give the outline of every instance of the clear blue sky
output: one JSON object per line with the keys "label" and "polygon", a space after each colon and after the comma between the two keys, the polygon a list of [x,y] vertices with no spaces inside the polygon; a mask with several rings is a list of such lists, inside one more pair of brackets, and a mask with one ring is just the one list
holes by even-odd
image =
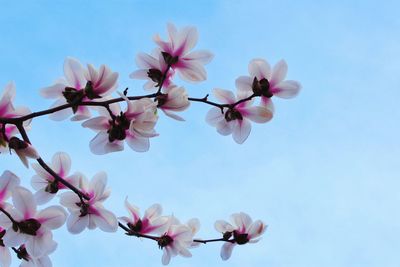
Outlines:
{"label": "clear blue sky", "polygon": [[[151,39],[154,33],[165,35],[167,22],[173,22],[178,26],[195,25],[200,33],[198,47],[213,51],[216,56],[207,67],[209,78],[205,83],[186,86],[191,95],[201,97],[216,87],[233,89],[236,77],[247,74],[247,64],[253,57],[262,57],[274,63],[283,57],[289,64],[289,78],[299,80],[303,86],[301,94],[293,100],[275,99],[276,111],[274,119],[266,125],[256,125],[248,140],[240,147],[229,137],[222,137],[203,121],[208,107],[194,104],[184,115],[188,121],[180,123],[161,116],[157,129],[161,136],[151,141],[151,150],[143,155],[132,151],[104,156],[94,156],[87,146],[94,133],[80,127],[79,123],[49,121],[46,117],[35,120],[30,135],[34,144],[48,161],[56,151],[66,151],[73,157],[73,170],[79,170],[91,176],[102,169],[109,174],[109,184],[113,190],[107,206],[120,215],[124,215],[123,201],[126,195],[138,206],[145,208],[155,202],[161,203],[168,214],[172,213],[184,221],[196,215],[202,222],[201,237],[215,237],[213,222],[237,211],[244,211],[268,223],[269,228],[260,244],[237,247],[228,263],[219,259],[220,244],[211,244],[194,250],[192,259],[174,258],[170,266],[350,267],[354,266],[373,267],[399,266],[400,234],[399,126],[400,70],[400,4],[396,1],[169,1],[1,1],[0,20],[0,87],[13,79],[17,86],[17,103],[28,105],[34,110],[46,108],[52,103],[41,98],[37,92],[62,75],[62,64],[67,55],[98,65],[104,62],[120,73],[120,88],[131,87],[130,92],[140,94],[142,82],[129,80],[128,74],[136,69],[133,56],[140,51],[150,52],[154,46]],[[59,247],[51,257],[55,267],[73,266],[106,267],[143,266],[161,266],[161,253],[151,241],[125,237],[122,232],[109,234],[89,230],[78,236],[68,235],[65,227],[55,232]],[[27,186],[33,173],[24,169],[14,157],[1,157],[0,170],[9,169],[17,173]]]}

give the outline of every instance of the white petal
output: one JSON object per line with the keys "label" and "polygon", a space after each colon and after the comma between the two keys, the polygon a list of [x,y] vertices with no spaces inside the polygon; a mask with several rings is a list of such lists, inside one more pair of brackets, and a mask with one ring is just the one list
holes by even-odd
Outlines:
{"label": "white petal", "polygon": [[168,247],[166,247],[163,249],[162,264],[164,265],[168,265],[171,259],[170,250],[169,251]]}
{"label": "white petal", "polygon": [[257,77],[258,80],[265,78],[269,80],[270,80],[271,74],[271,68],[268,62],[263,59],[255,59],[251,60],[248,67],[249,73],[251,77]]}
{"label": "white petal", "polygon": [[139,79],[144,80],[149,79],[148,74],[148,70],[146,69],[141,69],[136,71],[135,71],[130,74],[129,77],[132,79]]}
{"label": "white petal", "polygon": [[137,152],[144,152],[148,151],[150,146],[149,139],[150,138],[136,136],[130,135],[128,135],[125,140],[131,149],[132,149]]}
{"label": "white petal", "polygon": [[153,220],[158,217],[162,214],[162,208],[160,204],[153,204],[152,206],[148,208],[145,212],[144,217],[145,218],[149,219],[150,221]]}
{"label": "white petal", "polygon": [[288,68],[287,64],[284,60],[280,60],[278,63],[277,62],[273,68],[270,83],[273,86],[278,84],[284,80],[287,74]]}
{"label": "white petal", "polygon": [[194,235],[199,231],[200,227],[200,223],[199,219],[195,218],[190,219],[187,223],[187,224],[191,230],[193,235]]}
{"label": "white petal", "polygon": [[176,68],[178,71],[179,77],[183,80],[191,82],[198,82],[203,81],[207,79],[207,74],[205,69],[204,66],[197,62],[187,61],[182,60],[180,66]]}
{"label": "white petal", "polygon": [[53,194],[45,191],[43,187],[42,189],[38,190],[34,195],[35,201],[36,201],[38,205],[42,205],[47,203],[51,200],[53,199],[56,194]]}
{"label": "white petal", "polygon": [[8,247],[14,247],[19,246],[25,242],[27,237],[27,235],[16,232],[9,228],[6,232],[3,238],[4,244]]}
{"label": "white petal", "polygon": [[94,199],[96,200],[102,197],[103,193],[104,193],[107,182],[107,174],[104,172],[99,172],[94,176],[90,182],[89,187],[93,193],[94,195]]}
{"label": "white petal", "polygon": [[222,260],[226,261],[227,260],[231,257],[232,251],[235,245],[234,243],[227,242],[222,246],[220,255],[222,259]]}
{"label": "white petal", "polygon": [[[48,184],[48,180],[44,179],[43,177],[38,175],[34,175],[31,180],[31,185],[35,190],[39,190],[45,188]],[[35,164],[31,164],[31,166],[35,166]]]}
{"label": "white petal", "polygon": [[239,229],[241,231],[247,231],[247,230],[250,226],[252,224],[252,220],[249,215],[243,212],[238,213],[232,214],[231,218]]}
{"label": "white petal", "polygon": [[161,109],[164,113],[167,116],[178,121],[185,121],[185,120],[174,112],[170,111],[166,109],[161,108]]}
{"label": "white petal", "polygon": [[63,94],[62,94],[65,89],[66,85],[65,83],[57,83],[53,85],[42,89],[41,89],[40,93],[42,97],[47,98],[63,98]]}
{"label": "white petal", "polygon": [[41,236],[37,235],[33,237],[28,238],[28,239],[25,245],[26,245],[26,249],[29,255],[34,258],[38,258],[45,255],[48,251],[52,250],[53,246],[54,246],[54,242],[52,238],[52,234],[51,231],[45,231]]}
{"label": "white petal", "polygon": [[88,128],[94,130],[100,131],[104,131],[109,129],[109,118],[101,116],[99,117],[92,118],[88,120],[87,120],[84,122],[82,124],[83,127]]}
{"label": "white petal", "polygon": [[220,134],[225,136],[230,135],[233,131],[233,127],[235,124],[235,122],[227,122],[225,119],[221,121],[216,125],[217,132]]}
{"label": "white petal", "polygon": [[214,96],[222,103],[225,104],[232,104],[236,102],[236,98],[232,91],[221,89],[215,88],[213,91]]}
{"label": "white petal", "polygon": [[237,122],[235,123],[237,123],[235,127],[233,127],[233,133],[232,133],[234,141],[239,144],[242,144],[248,137],[251,131],[251,123],[246,119],[242,119],[244,120],[236,120]]}
{"label": "white petal", "polygon": [[80,217],[80,211],[73,211],[69,216],[67,220],[67,228],[70,233],[74,234],[78,234],[82,232],[89,224],[89,216],[86,216]]}
{"label": "white petal", "polygon": [[301,88],[301,86],[299,82],[290,80],[286,80],[276,85],[277,86],[270,90],[273,94],[281,98],[286,98],[286,99],[295,97],[299,92]]}
{"label": "white petal", "polygon": [[70,86],[74,87],[76,89],[81,89],[85,87],[86,78],[85,77],[85,71],[83,67],[80,62],[73,58],[67,57],[64,63],[64,73],[67,80]]}
{"label": "white petal", "polygon": [[258,220],[254,222],[253,222],[248,229],[248,237],[249,239],[253,239],[258,237],[262,235],[265,231],[266,230],[266,226],[262,221]]}
{"label": "white petal", "polygon": [[251,121],[259,123],[263,123],[267,122],[272,119],[273,115],[273,114],[270,109],[266,108],[267,107],[255,106],[250,106],[252,107],[248,107],[244,110],[246,110],[245,117],[251,120]]}
{"label": "white petal", "polygon": [[62,177],[63,177],[67,176],[70,171],[71,165],[71,161],[70,157],[67,153],[61,152],[59,152],[55,154],[52,159],[52,166],[54,171]]}
{"label": "white petal", "polygon": [[14,205],[17,210],[21,212],[26,219],[33,217],[36,213],[36,203],[34,199],[33,194],[27,189],[23,187],[17,186],[14,190],[13,192],[12,199]]}
{"label": "white petal", "polygon": [[60,194],[60,204],[70,209],[76,209],[79,207],[75,204],[80,202],[80,201],[79,197],[73,192],[69,191]]}
{"label": "white petal", "polygon": [[102,208],[96,208],[97,212],[97,214],[92,214],[94,221],[99,228],[103,231],[108,232],[113,232],[117,231],[118,227],[118,222],[116,217],[114,214],[107,210]]}
{"label": "white petal", "polygon": [[224,120],[224,114],[222,113],[220,108],[214,107],[208,111],[208,112],[206,116],[206,122],[209,124],[213,126],[216,126],[220,121]]}
{"label": "white petal", "polygon": [[[52,120],[56,121],[60,121],[65,119],[69,117],[73,113],[71,108],[67,108],[69,109],[64,109],[54,113],[50,114],[49,117]],[[50,108],[53,108],[67,104],[66,100],[63,98],[61,98],[57,100]]]}
{"label": "white petal", "polygon": [[188,54],[183,58],[186,60],[191,60],[200,62],[202,64],[207,64],[212,60],[214,56],[211,52],[204,50],[198,50]]}
{"label": "white petal", "polygon": [[[34,267],[52,267],[52,264],[50,259],[49,256],[45,255],[46,256],[39,257],[41,258],[33,259]],[[22,267],[21,265],[20,267]]]}
{"label": "white petal", "polygon": [[234,227],[229,223],[223,220],[217,220],[214,225],[215,229],[219,232],[223,234],[227,232],[232,232],[234,229]]}
{"label": "white petal", "polygon": [[10,248],[0,246],[0,266],[3,267],[9,267],[11,264],[11,255],[9,249]]}
{"label": "white petal", "polygon": [[182,51],[179,55],[184,55],[190,51],[196,44],[198,40],[198,33],[196,28],[194,27],[184,27],[179,33],[179,37],[175,47],[174,46],[174,50],[178,50],[178,49]]}
{"label": "white petal", "polygon": [[126,208],[130,214],[134,221],[135,223],[139,218],[140,220],[140,213],[139,208],[135,206],[128,202],[128,199],[126,198],[124,203]]}
{"label": "white petal", "polygon": [[0,203],[8,199],[11,194],[12,190],[17,186],[19,185],[20,181],[20,180],[15,174],[10,171],[7,170],[3,172],[3,173],[0,177]]}
{"label": "white petal", "polygon": [[244,91],[248,91],[252,92],[252,85],[253,81],[251,77],[247,76],[241,76],[237,78],[235,82],[236,86],[237,89],[240,90]]}
{"label": "white petal", "polygon": [[56,229],[60,227],[65,223],[67,215],[65,211],[62,207],[58,206],[51,206],[44,209],[37,214],[37,217],[40,223],[50,229]]}
{"label": "white petal", "polygon": [[105,132],[99,132],[90,142],[90,148],[91,152],[97,155],[102,155],[113,152],[121,151],[124,149],[123,142],[117,141],[115,141],[111,143],[109,141],[108,134]]}
{"label": "white petal", "polygon": [[137,66],[143,69],[158,69],[159,64],[158,59],[148,54],[144,53],[140,52],[142,53],[138,53],[135,59]]}

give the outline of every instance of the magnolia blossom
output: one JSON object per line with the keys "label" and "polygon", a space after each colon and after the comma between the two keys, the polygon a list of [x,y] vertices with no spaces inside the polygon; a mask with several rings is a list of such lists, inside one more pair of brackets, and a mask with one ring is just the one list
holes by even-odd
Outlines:
{"label": "magnolia blossom", "polygon": [[[40,165],[36,163],[33,163],[32,166],[36,173],[36,175],[32,177],[31,184],[33,188],[38,191],[35,194],[35,199],[39,205],[46,203],[52,199],[59,190],[68,188],[65,185],[58,181]],[[47,164],[56,174],[74,186],[78,186],[81,174],[77,173],[70,175],[69,174],[71,166],[71,160],[68,154],[61,152],[54,154],[51,164]]]}
{"label": "magnolia blossom", "polygon": [[28,158],[34,159],[38,159],[40,157],[36,149],[29,143],[16,137],[11,137],[9,140],[9,149],[14,151],[20,159],[24,165],[25,167],[29,168]]}
{"label": "magnolia blossom", "polygon": [[[0,98],[0,118],[13,118],[18,117],[29,114],[30,110],[25,107],[19,107],[15,108],[13,103],[16,93],[15,83],[11,82],[6,85]],[[3,126],[0,122],[0,153],[4,153],[7,152],[9,139],[14,135],[18,133],[17,127],[12,124],[7,124],[3,131]],[[30,120],[24,121],[24,127],[26,127],[30,124]]]}
{"label": "magnolia blossom", "polygon": [[61,206],[51,206],[37,212],[37,206],[32,193],[28,189],[18,186],[14,188],[12,195],[13,209],[8,208],[7,211],[10,217],[3,213],[0,216],[0,226],[6,229],[6,232],[3,238],[3,244],[9,247],[14,247],[25,244],[27,253],[33,258],[39,258],[52,252],[53,252],[57,244],[53,239],[51,230],[56,229],[62,226],[66,219],[66,212]]}
{"label": "magnolia blossom", "polygon": [[20,184],[20,180],[15,174],[10,171],[6,170],[7,171],[4,171],[0,177],[0,207],[2,207],[7,203],[3,203],[11,196],[13,189]]}
{"label": "magnolia blossom", "polygon": [[101,65],[98,71],[96,70],[93,65],[89,64],[86,70],[77,59],[67,58],[64,63],[64,72],[65,78],[58,79],[55,84],[49,87],[43,88],[41,91],[41,95],[46,98],[57,99],[52,107],[60,106],[68,103],[73,105],[73,109],[65,109],[51,114],[49,117],[54,120],[62,120],[70,116],[73,111],[74,115],[70,120],[81,120],[90,118],[90,112],[88,107],[84,106],[78,106],[79,103],[83,101],[89,101],[99,99],[111,94],[117,88],[117,83],[118,73],[114,72],[106,65]]}
{"label": "magnolia blossom", "polygon": [[160,204],[155,204],[148,208],[145,212],[144,216],[140,218],[140,213],[139,208],[129,203],[127,199],[125,199],[125,206],[129,213],[130,217],[125,216],[118,218],[125,222],[131,231],[142,234],[155,233],[163,233],[168,222],[168,217],[161,216],[162,212],[162,208]]}
{"label": "magnolia blossom", "polygon": [[158,118],[156,114],[156,107],[157,103],[147,98],[143,98],[143,99],[132,101],[127,100],[127,108],[125,112],[121,112],[119,105],[117,104],[110,105],[110,109],[115,116],[114,118],[104,109],[99,109],[100,116],[88,120],[83,123],[82,126],[98,131],[97,135],[90,141],[90,149],[94,154],[101,155],[112,152],[124,150],[124,139],[132,150],[139,152],[148,151],[150,145],[149,138],[159,135],[155,132],[154,127]]}
{"label": "magnolia blossom", "polygon": [[184,119],[176,114],[174,112],[187,110],[186,109],[189,107],[190,103],[188,99],[188,95],[184,87],[178,87],[174,86],[163,90],[163,93],[156,98],[158,106],[166,115],[172,118],[180,121],[184,121]]}
{"label": "magnolia blossom", "polygon": [[275,95],[282,98],[291,98],[295,96],[299,93],[301,86],[299,82],[291,80],[285,80],[286,75],[288,70],[288,66],[284,60],[279,61],[273,68],[272,71],[268,62],[263,59],[252,59],[249,64],[248,69],[250,76],[242,76],[236,79],[236,86],[239,90],[256,94],[260,96],[263,104],[271,105],[270,102],[270,98]]}
{"label": "magnolia blossom", "polygon": [[69,231],[74,234],[81,233],[86,228],[93,229],[97,227],[106,232],[116,232],[118,225],[117,217],[111,212],[105,209],[102,203],[110,196],[110,191],[106,189],[107,177],[106,173],[102,172],[98,172],[89,183],[85,176],[82,177],[80,183],[80,190],[90,197],[88,201],[81,199],[73,192],[65,192],[60,195],[60,202],[63,206],[67,207],[70,213],[67,220],[67,227]]}
{"label": "magnolia blossom", "polygon": [[199,81],[203,81],[206,79],[207,75],[204,65],[208,63],[212,60],[213,56],[209,51],[202,50],[190,52],[196,44],[198,39],[198,33],[195,27],[186,27],[178,31],[173,24],[167,24],[169,39],[168,41],[163,41],[158,34],[154,38],[154,40],[159,47],[166,63],[171,66],[171,68],[178,71],[178,73],[183,80],[195,82]]}
{"label": "magnolia blossom", "polygon": [[184,224],[180,224],[180,223],[174,216],[170,216],[169,219],[168,226],[164,234],[159,238],[158,242],[159,248],[163,249],[162,264],[167,265],[170,261],[171,257],[173,257],[179,254],[184,257],[191,257],[192,255],[188,249],[190,248],[193,242],[193,233],[192,229],[188,226]]}
{"label": "magnolia blossom", "polygon": [[[156,51],[156,57],[145,53],[139,53],[136,57],[136,64],[140,69],[131,73],[129,77],[133,79],[138,79],[149,80],[144,84],[143,88],[147,90],[155,89],[160,86],[163,79],[163,75],[167,70],[168,66],[165,61],[160,51]],[[170,69],[166,74],[165,78],[162,84],[164,88],[169,88],[172,84],[172,79],[174,75],[174,71]]]}
{"label": "magnolia blossom", "polygon": [[270,120],[274,114],[269,106],[252,106],[253,100],[245,101],[235,105],[238,100],[244,99],[249,95],[242,91],[238,91],[238,97],[237,99],[231,91],[220,89],[214,89],[213,93],[218,100],[225,104],[230,104],[231,108],[223,107],[223,114],[220,108],[214,107],[207,113],[206,120],[210,125],[214,126],[221,135],[228,135],[232,134],[234,141],[241,145],[248,137],[251,130],[251,121],[258,123],[264,123]]}
{"label": "magnolia blossom", "polygon": [[[221,220],[216,221],[215,225],[215,229],[219,232],[223,234],[223,237],[226,241],[221,250],[221,258],[225,260],[229,259],[232,253],[233,248],[237,245],[243,245],[247,243],[257,243],[260,239],[259,237],[264,233],[266,229],[266,225],[262,221],[258,220],[253,222],[249,215],[242,212],[238,213],[232,214],[231,218],[233,225],[228,222]],[[233,239],[229,238],[233,237]]]}

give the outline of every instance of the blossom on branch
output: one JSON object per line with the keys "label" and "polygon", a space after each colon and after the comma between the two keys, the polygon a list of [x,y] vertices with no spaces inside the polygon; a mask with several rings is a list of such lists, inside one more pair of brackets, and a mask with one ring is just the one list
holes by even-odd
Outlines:
{"label": "blossom on branch", "polygon": [[61,106],[67,104],[71,104],[73,109],[66,109],[50,114],[50,118],[54,120],[63,120],[75,113],[71,120],[76,121],[90,118],[91,114],[87,106],[78,105],[83,101],[95,101],[98,99],[103,98],[111,94],[117,87],[117,83],[118,73],[114,72],[106,65],[101,65],[98,71],[96,70],[93,65],[89,64],[86,70],[79,61],[73,58],[67,58],[64,63],[64,72],[65,78],[58,79],[54,85],[42,89],[41,94],[44,98],[57,99],[52,107]]}
{"label": "blossom on branch", "polygon": [[90,148],[93,153],[97,155],[101,155],[113,152],[124,150],[124,140],[134,151],[141,152],[149,151],[148,150],[150,146],[149,138],[159,135],[155,132],[154,128],[158,118],[156,114],[156,107],[157,103],[147,98],[143,98],[143,99],[131,101],[127,100],[127,108],[125,112],[122,112],[118,104],[112,104],[109,106],[110,110],[113,114],[113,117],[105,108],[99,109],[100,116],[85,121],[82,125],[83,126],[99,132],[97,134],[90,142]]}
{"label": "blossom on branch", "polygon": [[[63,189],[67,189],[67,187],[59,181],[57,180],[39,164],[33,162],[32,167],[36,171],[36,175],[32,177],[31,184],[33,188],[38,191],[35,194],[35,199],[39,205],[44,204],[51,200],[59,190]],[[71,160],[68,154],[62,152],[58,152],[53,156],[51,164],[47,165],[60,177],[71,184],[76,187],[79,185],[79,181],[81,174],[77,173],[70,175],[69,174],[71,166]]]}
{"label": "blossom on branch", "polygon": [[190,103],[188,99],[188,95],[184,87],[179,87],[173,86],[163,90],[163,93],[157,96],[156,99],[157,103],[157,107],[161,109],[166,115],[176,120],[183,121],[185,120],[174,112],[184,111],[189,107]]}
{"label": "blossom on branch", "polygon": [[78,195],[71,191],[62,193],[60,196],[60,204],[66,207],[70,213],[67,220],[67,228],[71,233],[76,234],[81,233],[85,228],[94,229],[97,227],[106,232],[116,232],[118,225],[117,217],[111,212],[105,209],[102,203],[110,196],[110,190],[106,189],[107,177],[106,173],[100,172],[94,176],[89,183],[85,176],[82,176],[79,185],[79,189],[88,196],[91,198],[88,200],[83,200]]}
{"label": "blossom on branch", "polygon": [[266,229],[266,225],[262,221],[258,220],[253,222],[249,215],[243,212],[232,214],[231,218],[233,225],[223,220],[219,220],[215,222],[215,229],[223,235],[223,239],[227,242],[221,247],[221,258],[225,260],[229,259],[232,253],[233,248],[237,245],[243,245],[249,243],[257,243],[260,239],[259,237],[264,233]]}
{"label": "blossom on branch", "polygon": [[249,92],[261,97],[261,102],[265,105],[271,105],[270,98],[274,95],[281,98],[290,98],[294,97],[299,93],[301,86],[299,82],[292,80],[285,80],[288,69],[287,63],[283,60],[279,61],[272,69],[267,61],[263,59],[252,59],[249,64],[248,69],[250,76],[242,76],[236,79],[236,86],[239,91]]}
{"label": "blossom on branch", "polygon": [[158,34],[154,36],[154,40],[159,47],[162,55],[166,63],[173,69],[177,71],[181,79],[192,82],[206,81],[207,75],[204,65],[210,62],[214,55],[208,51],[202,50],[190,52],[196,44],[198,39],[198,33],[196,27],[186,27],[178,31],[176,27],[172,24],[168,24],[167,27],[169,37],[168,41],[163,41]]}
{"label": "blossom on branch", "polygon": [[51,206],[37,212],[37,206],[32,193],[28,189],[18,186],[13,190],[12,197],[14,208],[7,208],[8,215],[3,212],[0,216],[0,226],[7,230],[3,238],[4,245],[11,247],[15,247],[24,244],[28,254],[35,258],[41,257],[53,252],[57,244],[53,239],[51,230],[57,229],[64,224],[66,217],[66,212],[61,206]]}
{"label": "blossom on branch", "polygon": [[153,233],[157,233],[159,234],[164,232],[168,222],[168,217],[161,216],[162,212],[162,208],[160,204],[155,204],[148,208],[145,212],[144,216],[141,219],[139,208],[129,203],[127,199],[125,199],[125,206],[129,213],[130,217],[125,216],[118,218],[126,223],[128,227],[132,232],[137,233],[144,234]]}
{"label": "blossom on branch", "polygon": [[237,104],[238,101],[246,99],[250,95],[246,92],[238,91],[238,95],[237,99],[231,91],[220,89],[213,89],[214,96],[220,101],[225,104],[229,104],[229,107],[224,107],[222,111],[220,108],[214,107],[210,109],[206,116],[206,121],[212,126],[216,127],[218,133],[222,135],[231,135],[236,143],[241,144],[248,138],[251,130],[251,121],[258,123],[264,123],[272,119],[273,113],[270,107],[266,106],[252,106],[254,99],[250,99]]}

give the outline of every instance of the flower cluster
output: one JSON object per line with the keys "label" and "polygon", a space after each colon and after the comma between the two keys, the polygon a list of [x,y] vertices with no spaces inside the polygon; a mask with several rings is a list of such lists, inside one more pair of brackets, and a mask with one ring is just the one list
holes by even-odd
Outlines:
{"label": "flower cluster", "polygon": [[[179,121],[185,121],[179,113],[186,110],[193,101],[212,106],[206,116],[206,122],[215,128],[223,136],[231,135],[236,143],[241,144],[250,136],[252,123],[265,123],[271,120],[274,114],[273,97],[290,98],[298,94],[301,87],[299,82],[286,79],[288,68],[286,62],[281,60],[272,68],[265,59],[252,59],[248,66],[249,76],[241,76],[236,79],[236,95],[233,91],[216,88],[212,91],[217,102],[209,101],[209,95],[199,98],[189,97],[188,91],[175,80],[175,73],[183,81],[197,83],[208,79],[205,67],[213,58],[213,54],[205,50],[193,50],[198,40],[197,30],[193,27],[178,28],[168,23],[168,37],[165,41],[158,34],[154,38],[156,47],[151,54],[139,53],[136,58],[137,69],[130,74],[129,78],[145,80],[146,95],[128,96],[128,88],[113,96],[118,88],[118,74],[105,65],[96,68],[89,63],[86,68],[76,59],[68,57],[64,63],[64,77],[59,79],[52,85],[41,90],[42,97],[56,100],[48,110],[31,113],[27,107],[14,107],[15,85],[10,82],[5,88],[0,98],[0,154],[15,153],[26,167],[32,166],[35,173],[30,182],[34,192],[20,185],[20,179],[11,171],[4,171],[0,178],[0,266],[10,267],[12,250],[21,261],[21,266],[52,266],[49,256],[58,247],[51,232],[65,225],[70,233],[78,234],[87,229],[97,229],[107,232],[116,232],[118,227],[124,230],[126,235],[154,240],[163,252],[162,262],[165,266],[175,256],[191,257],[190,249],[212,242],[222,242],[221,259],[228,260],[235,246],[257,242],[266,229],[266,225],[260,220],[253,221],[245,212],[232,214],[232,224],[221,219],[215,223],[215,229],[222,234],[221,238],[204,240],[195,238],[200,226],[199,220],[195,218],[182,224],[174,215],[163,215],[161,205],[153,204],[141,215],[138,207],[125,200],[128,216],[118,217],[103,204],[110,196],[110,191],[107,187],[107,174],[99,171],[90,181],[80,172],[71,172],[71,159],[67,153],[57,152],[49,163],[45,162],[31,143],[27,134],[32,119],[46,115],[57,121],[69,118],[73,121],[82,121],[82,126],[97,132],[89,144],[91,152],[98,155],[122,151],[126,142],[131,149],[138,152],[149,151],[150,139],[159,135],[156,130],[160,110],[167,116]],[[47,204],[59,195],[59,204],[41,208],[37,206]],[[36,163],[29,163],[34,159]]]}

